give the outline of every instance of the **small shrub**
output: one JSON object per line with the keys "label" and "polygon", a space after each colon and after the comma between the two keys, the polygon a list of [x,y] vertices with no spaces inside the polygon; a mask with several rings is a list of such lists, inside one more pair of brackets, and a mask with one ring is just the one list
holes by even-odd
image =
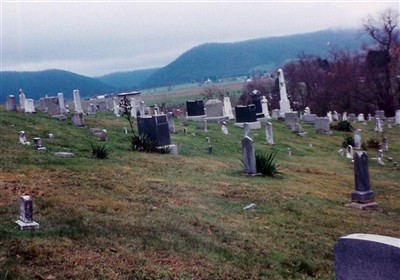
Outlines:
{"label": "small shrub", "polygon": [[369,148],[375,149],[379,149],[381,144],[379,140],[375,138],[368,138],[366,142],[366,146]]}
{"label": "small shrub", "polygon": [[111,149],[105,145],[99,144],[93,144],[91,145],[92,151],[92,156],[97,158],[100,159],[106,159],[109,155],[111,153]]}
{"label": "small shrub", "polygon": [[275,161],[276,151],[274,151],[270,152],[270,153],[257,151],[255,155],[256,159],[256,164],[257,172],[262,174],[266,176],[270,176],[272,177],[276,175],[281,173],[277,170],[278,166]]}
{"label": "small shrub", "polygon": [[138,135],[134,134],[131,138],[131,150],[136,151],[146,152],[149,153],[153,152],[157,152],[157,141],[151,137],[146,134],[142,134]]}
{"label": "small shrub", "polygon": [[345,132],[351,132],[355,129],[352,126],[350,122],[346,121],[339,121],[337,124],[333,125],[331,125],[331,128],[334,130]]}
{"label": "small shrub", "polygon": [[350,145],[354,147],[355,143],[354,145],[354,140],[353,136],[349,135],[345,137],[342,143],[342,147],[345,148],[346,148]]}

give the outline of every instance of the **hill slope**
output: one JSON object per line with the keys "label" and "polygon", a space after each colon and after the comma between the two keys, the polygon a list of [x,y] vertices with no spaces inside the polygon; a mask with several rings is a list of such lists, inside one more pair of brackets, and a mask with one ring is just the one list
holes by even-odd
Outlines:
{"label": "hill slope", "polygon": [[142,83],[153,74],[161,68],[150,68],[152,69],[134,70],[136,71],[118,72],[112,73],[94,78],[104,83],[119,89],[123,91],[135,90]]}
{"label": "hill slope", "polygon": [[53,96],[62,91],[67,99],[72,98],[72,93],[75,88],[80,90],[81,97],[87,97],[98,94],[108,93],[111,91],[115,90],[115,88],[95,79],[80,75],[71,72],[60,70],[44,70],[46,71],[30,72],[15,72],[9,71],[1,72],[0,102],[4,103],[7,95],[18,95],[19,88],[22,88],[28,98],[37,99],[46,95]]}
{"label": "hill slope", "polygon": [[359,48],[361,44],[361,40],[356,36],[356,32],[352,30],[340,31],[325,30],[317,32],[304,34],[258,39],[232,43],[210,43],[197,46],[183,54],[170,64],[162,68],[141,85],[144,87],[151,87],[195,81],[204,81],[207,77],[221,78],[241,75],[245,75],[258,68],[268,71],[275,67],[279,67],[287,61],[295,58],[301,53],[313,54],[320,56],[326,56],[331,48],[338,47],[342,48],[355,49]]}

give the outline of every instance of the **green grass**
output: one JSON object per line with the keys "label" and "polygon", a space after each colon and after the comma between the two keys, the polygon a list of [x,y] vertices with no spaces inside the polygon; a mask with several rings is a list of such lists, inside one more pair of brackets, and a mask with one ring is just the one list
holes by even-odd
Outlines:
{"label": "green grass", "polygon": [[[273,279],[334,279],[333,256],[333,245],[340,236],[360,232],[398,237],[400,218],[400,185],[399,180],[400,170],[385,158],[386,166],[380,166],[371,158],[376,157],[376,149],[368,149],[371,183],[380,211],[359,211],[345,207],[354,188],[353,166],[346,158],[336,155],[347,133],[335,131],[332,136],[316,134],[311,125],[303,125],[309,137],[299,137],[285,128],[283,122],[273,121],[275,146],[265,145],[265,129],[250,132],[256,149],[268,153],[275,150],[279,169],[283,174],[277,177],[247,177],[242,175],[240,140],[244,131],[229,124],[229,135],[223,135],[218,124],[208,124],[208,133],[197,129],[198,123],[188,122],[188,135],[183,134],[183,119],[175,119],[175,125],[178,133],[171,135],[172,142],[178,145],[179,156],[130,151],[130,134],[124,134],[122,127],[130,127],[126,119],[113,117],[108,111],[85,117],[86,128],[76,128],[68,121],[62,122],[48,118],[45,114],[25,115],[0,109],[0,249],[0,279],[32,279],[33,274],[45,278],[52,275],[58,279]],[[24,193],[32,195],[34,202],[34,219],[42,228],[34,232],[20,232],[13,223],[18,217],[18,197]],[[91,144],[98,140],[88,130],[95,127],[107,129],[109,137],[107,144],[113,151],[106,160],[93,159]],[[389,150],[384,154],[400,162],[400,126],[384,132],[389,141]],[[26,130],[29,141],[38,136],[42,138],[46,151],[36,151],[33,147],[18,144],[19,130]],[[363,139],[376,137],[373,123],[367,125],[355,124],[355,128],[363,128]],[[59,151],[70,151],[76,154],[76,158],[58,159],[52,154]],[[242,208],[251,203],[256,203],[256,208],[247,211]],[[213,146],[213,153],[208,155],[208,145]],[[48,133],[54,133],[55,139],[48,139]],[[292,151],[292,157],[287,155],[288,146]],[[206,143],[206,137],[210,137],[211,143]]]}

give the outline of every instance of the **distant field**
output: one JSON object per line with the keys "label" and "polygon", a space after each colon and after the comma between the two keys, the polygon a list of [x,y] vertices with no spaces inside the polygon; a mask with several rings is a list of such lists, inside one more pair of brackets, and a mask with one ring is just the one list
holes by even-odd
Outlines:
{"label": "distant field", "polygon": [[[49,118],[43,112],[32,115],[4,111],[4,105],[0,110],[0,279],[275,279],[334,279],[333,245],[339,237],[353,233],[368,233],[399,237],[400,227],[400,126],[385,130],[384,135],[388,138],[389,151],[385,152],[385,166],[378,166],[375,149],[368,149],[371,186],[380,209],[376,211],[361,211],[345,207],[354,188],[353,166],[347,158],[338,156],[337,152],[348,133],[336,132],[331,136],[316,134],[312,125],[302,125],[308,133],[308,137],[299,137],[289,131],[281,121],[273,121],[275,146],[265,146],[265,129],[250,132],[257,151],[277,151],[278,168],[283,174],[275,178],[242,176],[240,141],[244,132],[229,122],[229,135],[223,135],[218,124],[209,124],[208,133],[198,129],[198,123],[189,122],[187,135],[183,135],[184,119],[175,119],[177,134],[171,135],[173,143],[178,144],[178,156],[134,152],[129,150],[129,136],[123,133],[123,127],[129,127],[126,118],[117,118],[109,111],[85,117],[86,128],[74,128],[69,120],[62,122]],[[33,197],[34,220],[40,224],[40,230],[33,232],[20,232],[14,223],[19,217],[18,199],[21,194],[29,194]],[[109,158],[101,160],[91,157],[91,143],[99,143],[89,130],[94,127],[106,129],[110,138],[106,145],[113,150]],[[40,136],[47,151],[35,151],[32,146],[23,146],[17,143],[19,130],[25,130],[29,139]],[[362,128],[364,141],[375,136],[374,124],[363,125],[356,122],[355,127]],[[57,151],[70,151],[76,154],[76,158],[64,159],[53,156]],[[242,210],[251,203],[257,204],[252,210]],[[208,154],[208,145],[213,146],[213,154]],[[53,140],[47,139],[50,132],[56,136]],[[289,147],[293,156],[286,155]],[[205,137],[211,138],[211,143],[206,142]]]}

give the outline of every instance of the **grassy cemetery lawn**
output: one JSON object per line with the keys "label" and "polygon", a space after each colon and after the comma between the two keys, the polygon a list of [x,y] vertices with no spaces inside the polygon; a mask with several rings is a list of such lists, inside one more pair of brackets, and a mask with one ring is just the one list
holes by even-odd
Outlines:
{"label": "grassy cemetery lawn", "polygon": [[[132,152],[129,148],[130,136],[123,133],[123,127],[130,129],[126,118],[117,118],[110,112],[99,113],[95,116],[85,116],[85,128],[72,127],[70,116],[67,121],[53,120],[43,113],[31,115],[6,111],[3,107],[0,111],[0,279],[124,279],[334,279],[334,243],[341,236],[354,233],[370,233],[400,238],[400,163],[400,125],[383,131],[388,140],[389,150],[384,152],[384,166],[377,165],[375,149],[368,149],[371,186],[379,206],[378,210],[361,210],[345,207],[354,188],[353,167],[350,160],[337,154],[347,133],[334,131],[332,136],[316,134],[312,125],[302,124],[309,136],[301,138],[288,130],[282,121],[272,121],[275,146],[265,145],[265,128],[249,132],[258,151],[277,151],[278,170],[284,174],[274,177],[248,177],[242,175],[240,142],[244,131],[228,123],[229,135],[222,135],[219,124],[208,124],[208,133],[196,128],[200,123],[189,122],[187,135],[183,134],[183,119],[175,119],[176,134],[171,134],[172,142],[178,145],[179,155]],[[33,199],[34,220],[41,225],[38,231],[20,231],[14,222],[19,218],[18,200],[21,194],[30,194]],[[107,159],[99,159],[91,156],[91,145],[100,143],[88,128],[107,129],[109,141],[105,143],[112,151]],[[376,136],[373,122],[366,125],[356,122],[355,127],[363,129],[363,141]],[[33,150],[33,137],[41,137],[46,151]],[[18,133],[25,130],[31,145],[18,145]],[[62,151],[75,153],[75,158],[58,158],[53,153]],[[254,202],[256,207],[246,210],[242,208]],[[213,147],[212,154],[208,154],[208,145]],[[55,135],[54,139],[48,139],[49,132]],[[287,156],[288,147],[293,155]]]}

